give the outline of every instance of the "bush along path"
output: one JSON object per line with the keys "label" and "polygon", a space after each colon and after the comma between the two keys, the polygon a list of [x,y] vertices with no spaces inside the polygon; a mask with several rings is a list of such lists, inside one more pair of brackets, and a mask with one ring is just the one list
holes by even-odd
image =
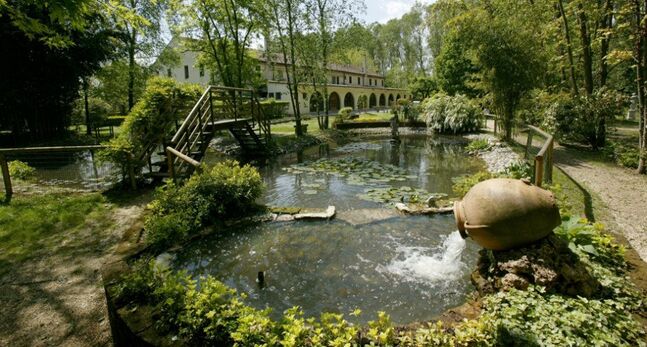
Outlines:
{"label": "bush along path", "polygon": [[[179,203],[189,196],[191,200],[223,201],[206,207],[210,211],[226,211],[235,206],[244,211],[251,207],[260,183],[257,173],[250,167],[238,168],[236,163],[227,163],[221,167],[195,175],[182,187],[170,185],[159,192],[153,213],[146,222],[146,241],[154,252],[139,258],[114,286],[109,289],[119,307],[125,307],[127,312],[155,312],[155,328],[160,336],[169,342],[195,346],[263,345],[270,346],[346,346],[357,345],[404,346],[484,346],[507,345],[537,346],[588,345],[645,346],[645,332],[636,317],[645,312],[642,295],[627,277],[628,267],[624,257],[624,248],[615,244],[602,225],[589,223],[574,216],[566,203],[562,207],[563,222],[551,240],[561,245],[561,251],[580,262],[580,269],[591,277],[592,291],[583,291],[580,296],[562,292],[529,277],[522,289],[512,286],[505,291],[493,291],[480,297],[481,314],[476,318],[454,323],[430,322],[408,327],[394,327],[386,313],[381,313],[366,326],[357,326],[345,320],[343,314],[322,313],[318,318],[304,317],[298,307],[285,311],[282,320],[270,320],[268,311],[255,309],[245,304],[245,293],[239,293],[210,276],[194,279],[184,272],[176,272],[155,260],[156,255],[173,240],[185,239],[207,228],[214,228],[213,221],[203,218],[187,221],[179,234],[175,233],[166,222],[169,218],[179,221],[196,206]],[[464,191],[490,173],[483,173],[458,179],[457,189]],[[503,268],[509,259],[488,257],[494,268]],[[517,169],[506,169],[506,176],[524,175]],[[228,194],[230,200],[217,199],[221,194]],[[236,180],[231,176],[234,172],[241,173]],[[359,315],[362,311],[356,310],[350,315]]]}
{"label": "bush along path", "polygon": [[112,344],[104,293],[99,272],[105,260],[125,232],[131,228],[135,228],[150,194],[142,194],[132,197],[112,198],[110,194],[86,193],[39,187],[36,191],[23,191],[8,204],[0,205],[0,298],[0,346],[108,346]]}

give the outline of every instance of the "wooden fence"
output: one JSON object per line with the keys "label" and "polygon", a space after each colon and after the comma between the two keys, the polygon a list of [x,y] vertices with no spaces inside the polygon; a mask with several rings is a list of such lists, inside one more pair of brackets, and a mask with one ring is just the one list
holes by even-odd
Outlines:
{"label": "wooden fence", "polygon": [[[544,141],[539,151],[533,158],[534,171],[534,184],[540,188],[543,183],[552,184],[553,160],[554,136],[534,126],[528,125],[516,125],[513,134],[516,135],[522,132],[527,132],[527,139],[525,149],[525,159],[530,161],[532,156],[531,152],[534,136],[536,135],[544,139]],[[497,116],[492,114],[485,114],[486,121],[491,120],[494,122],[493,129],[494,134],[496,135],[500,132],[504,132],[499,121]]]}
{"label": "wooden fence", "polygon": [[535,134],[543,138],[544,142],[539,151],[534,157],[534,182],[536,186],[541,187],[542,183],[552,183],[554,138],[554,136],[534,126],[528,125],[527,128],[526,157],[529,160],[531,156],[531,151],[533,140]]}
{"label": "wooden fence", "polygon": [[9,161],[7,157],[11,155],[17,155],[35,153],[49,153],[72,152],[103,149],[106,146],[98,145],[87,145],[85,146],[62,146],[40,147],[7,148],[0,149],[0,170],[2,173],[5,192],[5,200],[9,201],[13,195],[13,187],[9,169]]}

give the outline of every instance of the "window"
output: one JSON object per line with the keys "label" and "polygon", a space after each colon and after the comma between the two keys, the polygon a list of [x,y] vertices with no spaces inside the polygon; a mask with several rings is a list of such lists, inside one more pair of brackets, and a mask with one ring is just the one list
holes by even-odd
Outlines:
{"label": "window", "polygon": [[184,68],[184,75],[185,79],[188,79],[189,77],[189,69],[188,65],[185,65]]}
{"label": "window", "polygon": [[343,81],[344,85],[346,82],[347,76],[344,76]]}
{"label": "window", "polygon": [[172,72],[171,68],[168,68],[167,71],[167,75],[168,77],[172,77]]}
{"label": "window", "polygon": [[369,86],[372,86],[372,79],[369,79]]}
{"label": "window", "polygon": [[200,77],[204,77],[204,66],[200,65],[199,70],[199,75]]}
{"label": "window", "polygon": [[335,84],[335,76],[332,76],[331,80],[331,84]]}
{"label": "window", "polygon": [[383,88],[384,84],[384,80],[381,80],[381,85]]}
{"label": "window", "polygon": [[268,93],[268,98],[274,98],[274,93]]}
{"label": "window", "polygon": [[338,75],[336,78],[336,84],[341,84],[339,82],[340,80]]}
{"label": "window", "polygon": [[280,92],[276,92],[278,93],[275,93],[275,99],[277,100],[281,100],[281,96],[282,96]]}
{"label": "window", "polygon": [[360,85],[361,84],[360,79],[360,77],[357,77],[357,84]]}

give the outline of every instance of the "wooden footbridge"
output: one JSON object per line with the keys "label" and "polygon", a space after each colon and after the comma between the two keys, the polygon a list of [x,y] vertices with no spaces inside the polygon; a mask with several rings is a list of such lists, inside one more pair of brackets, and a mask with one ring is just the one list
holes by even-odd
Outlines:
{"label": "wooden footbridge", "polygon": [[[266,155],[271,139],[270,122],[265,116],[258,100],[253,90],[249,89],[209,86],[205,91],[169,140],[162,144],[164,150],[157,153],[162,160],[153,163],[148,159],[151,167],[149,176],[175,178],[189,175],[199,167],[211,140],[217,132],[224,131],[230,132],[238,142],[244,155]],[[160,144],[152,144],[143,156],[150,158]],[[159,167],[158,171],[153,170],[152,166]]]}

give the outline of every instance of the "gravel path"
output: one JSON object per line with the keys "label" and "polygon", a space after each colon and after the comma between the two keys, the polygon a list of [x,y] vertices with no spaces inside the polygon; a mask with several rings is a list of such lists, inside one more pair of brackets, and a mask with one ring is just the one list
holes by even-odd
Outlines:
{"label": "gravel path", "polygon": [[559,167],[575,180],[598,195],[601,200],[606,204],[615,222],[622,230],[628,242],[637,252],[643,261],[647,261],[647,211],[645,207],[647,203],[647,176],[639,175],[632,171],[609,163],[593,162],[581,159],[581,155],[576,150],[559,147],[555,150],[555,162]]}

